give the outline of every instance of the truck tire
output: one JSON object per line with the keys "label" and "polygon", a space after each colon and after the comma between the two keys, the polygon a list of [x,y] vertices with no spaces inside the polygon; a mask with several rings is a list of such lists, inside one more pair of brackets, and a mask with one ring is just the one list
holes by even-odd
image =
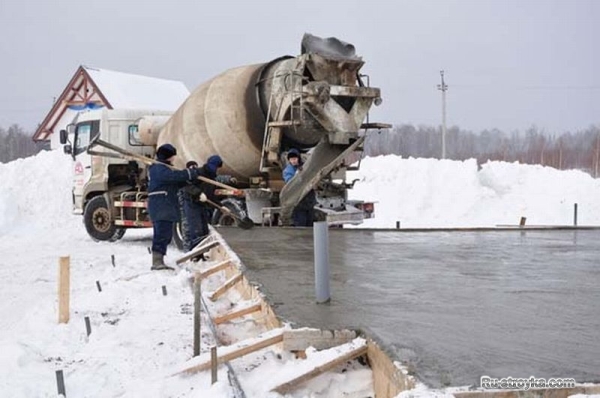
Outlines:
{"label": "truck tire", "polygon": [[108,241],[113,242],[122,238],[125,232],[125,228],[119,227],[115,225],[112,219],[111,212],[108,208],[106,201],[103,196],[96,196],[89,201],[86,206],[84,212],[84,225],[89,235],[96,241]]}
{"label": "truck tire", "polygon": [[[212,217],[211,224],[221,226],[238,226],[238,222],[235,218],[228,214],[224,213],[217,209],[215,209]],[[233,213],[237,215],[242,220],[246,215],[246,211],[242,202],[235,199],[230,198],[222,201],[221,204],[229,209]]]}
{"label": "truck tire", "polygon": [[[236,219],[231,216],[231,215],[224,213],[219,210],[215,210],[213,214],[212,220],[211,224],[221,226],[233,226],[237,225]],[[231,206],[228,206],[224,205],[229,208],[231,209],[229,210],[235,211],[235,209],[232,209]]]}

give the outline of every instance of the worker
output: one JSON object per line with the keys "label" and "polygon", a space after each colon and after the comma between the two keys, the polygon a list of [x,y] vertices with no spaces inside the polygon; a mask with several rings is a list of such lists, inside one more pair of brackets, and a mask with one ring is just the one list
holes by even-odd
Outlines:
{"label": "worker", "polygon": [[[191,250],[209,234],[209,226],[214,210],[214,206],[208,203],[209,200],[220,206],[220,203],[215,195],[215,185],[199,180],[195,180],[182,189],[183,207],[187,225],[184,243],[184,250]],[[193,161],[188,162],[186,166],[198,170],[198,175],[213,180],[217,180],[217,170],[223,166],[222,159],[217,155],[212,155],[201,168],[197,168],[197,163]],[[225,182],[233,182],[231,177],[225,176],[219,179]],[[204,256],[202,255],[192,258],[192,261],[204,260]]]}
{"label": "worker", "polygon": [[[292,213],[292,218],[293,226],[312,226],[314,219],[314,206],[317,204],[315,191],[311,189],[303,199],[297,204]],[[296,148],[293,148],[288,151],[287,157],[288,163],[283,171],[283,176],[284,182],[288,183],[296,174],[302,170],[302,165],[303,165],[300,153]]]}
{"label": "worker", "polygon": [[198,171],[193,169],[175,170],[171,168],[177,153],[176,148],[172,145],[167,143],[162,145],[157,149],[156,158],[158,162],[150,166],[148,170],[148,212],[153,224],[152,259],[151,270],[173,270],[163,262],[167,251],[167,246],[171,241],[173,233],[173,224],[179,220],[178,202],[177,191],[189,182],[196,179]]}

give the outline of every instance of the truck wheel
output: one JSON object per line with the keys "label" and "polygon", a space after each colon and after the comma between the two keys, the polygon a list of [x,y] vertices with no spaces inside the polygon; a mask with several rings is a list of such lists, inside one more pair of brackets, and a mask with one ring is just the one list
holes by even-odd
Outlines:
{"label": "truck wheel", "polygon": [[84,225],[89,235],[96,241],[117,241],[124,235],[125,229],[115,225],[112,219],[111,213],[103,196],[96,196],[89,201],[86,206],[84,212]]}
{"label": "truck wheel", "polygon": [[[231,215],[224,213],[219,210],[215,210],[212,217],[211,224],[221,226],[236,226],[236,220]],[[232,211],[237,211],[232,206],[225,204],[223,205],[228,208]]]}

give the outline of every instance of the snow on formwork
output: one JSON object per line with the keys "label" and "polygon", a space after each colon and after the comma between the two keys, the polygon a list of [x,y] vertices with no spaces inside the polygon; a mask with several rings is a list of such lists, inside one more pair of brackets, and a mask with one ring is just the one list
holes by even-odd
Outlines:
{"label": "snow on formwork", "polygon": [[527,217],[527,225],[573,225],[574,204],[578,203],[578,225],[600,225],[600,181],[583,172],[575,170],[562,171],[548,167],[501,162],[488,162],[479,167],[474,159],[463,161],[404,158],[394,155],[363,159],[359,171],[349,173],[348,180],[359,179],[350,192],[350,198],[376,202],[374,219],[365,221],[361,226],[367,228],[395,228],[398,220],[402,228],[457,227],[493,227],[504,224],[517,225],[521,217]]}
{"label": "snow on formwork", "polygon": [[113,109],[152,109],[170,111],[175,111],[185,100],[189,95],[189,91],[182,82],[126,73],[103,69],[99,69],[88,67],[84,67],[87,72],[103,94],[109,101]]}

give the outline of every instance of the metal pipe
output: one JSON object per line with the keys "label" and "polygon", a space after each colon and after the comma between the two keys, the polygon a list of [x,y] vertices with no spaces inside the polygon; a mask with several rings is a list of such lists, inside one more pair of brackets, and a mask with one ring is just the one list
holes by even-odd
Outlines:
{"label": "metal pipe", "polygon": [[194,291],[194,318],[193,351],[193,357],[199,356],[200,352],[201,344],[201,286],[201,278],[197,275],[194,279],[193,287]]}
{"label": "metal pipe", "polygon": [[330,301],[330,286],[329,255],[328,222],[315,222],[313,226],[314,248],[315,280],[316,302],[318,303],[326,303]]}

